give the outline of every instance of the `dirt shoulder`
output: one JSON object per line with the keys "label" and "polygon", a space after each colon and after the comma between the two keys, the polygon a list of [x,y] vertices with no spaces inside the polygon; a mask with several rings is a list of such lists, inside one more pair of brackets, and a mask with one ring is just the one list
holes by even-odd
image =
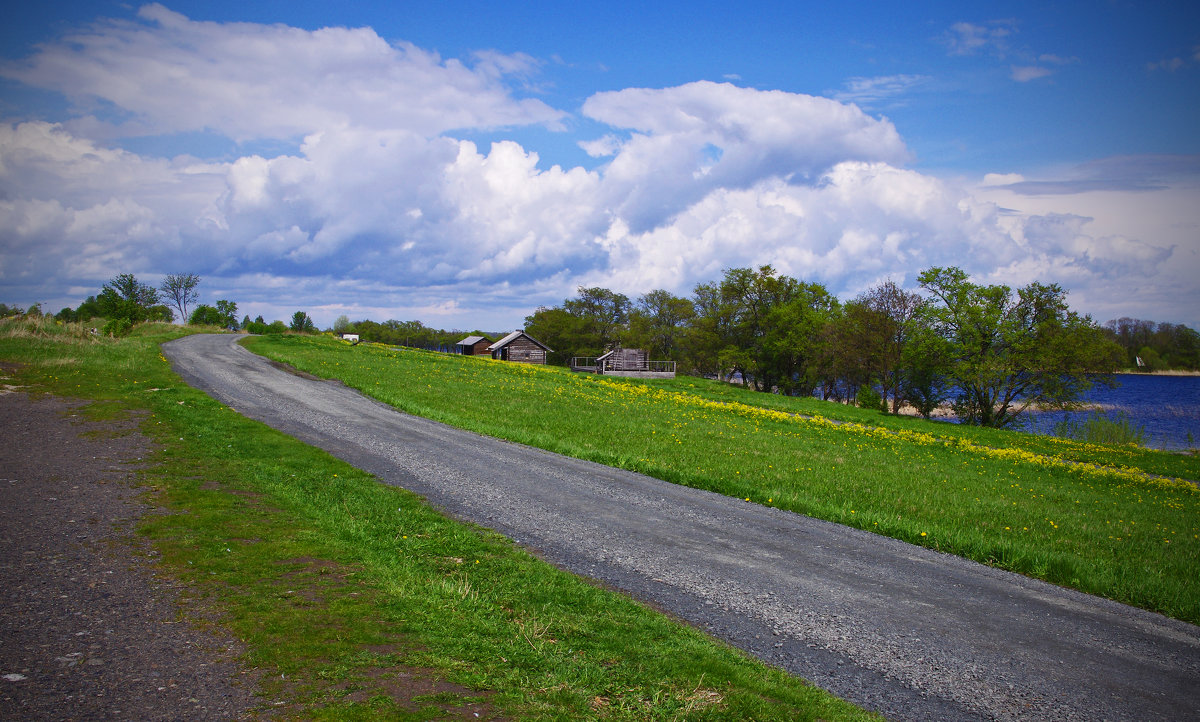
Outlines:
{"label": "dirt shoulder", "polygon": [[155,570],[154,551],[133,532],[138,519],[153,512],[134,487],[138,465],[151,448],[132,422],[89,422],[78,411],[81,403],[0,391],[0,536],[3,552],[0,556],[0,630],[0,719],[226,719],[244,717],[256,705],[254,675],[236,665],[237,642],[196,626],[171,581]]}

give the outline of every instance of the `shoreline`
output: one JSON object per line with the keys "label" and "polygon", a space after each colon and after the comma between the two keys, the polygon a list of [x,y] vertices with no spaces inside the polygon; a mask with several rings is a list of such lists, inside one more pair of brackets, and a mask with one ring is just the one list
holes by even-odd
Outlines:
{"label": "shoreline", "polygon": [[1164,370],[1147,372],[1127,370],[1116,371],[1114,375],[1129,376],[1167,376],[1190,377],[1200,376],[1200,371],[1182,370]]}

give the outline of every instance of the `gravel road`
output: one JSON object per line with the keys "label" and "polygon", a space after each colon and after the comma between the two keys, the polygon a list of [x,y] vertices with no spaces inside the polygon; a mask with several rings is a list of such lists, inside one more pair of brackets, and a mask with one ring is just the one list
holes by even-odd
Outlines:
{"label": "gravel road", "polygon": [[388,483],[415,491],[452,516],[497,530],[558,566],[616,587],[840,696],[895,720],[1200,720],[1200,628],[1156,615],[864,532],[469,433],[395,411],[337,383],[301,377],[239,347],[235,335],[195,335],[165,344],[163,351],[184,379],[240,412],[326,450]]}

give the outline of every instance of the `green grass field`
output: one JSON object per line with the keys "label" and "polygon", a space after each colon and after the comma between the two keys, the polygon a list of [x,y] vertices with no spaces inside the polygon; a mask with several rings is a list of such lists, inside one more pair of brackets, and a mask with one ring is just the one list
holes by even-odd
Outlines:
{"label": "green grass field", "polygon": [[1200,622],[1200,493],[1193,480],[1200,479],[1200,460],[1195,456],[1135,448],[1085,444],[1048,437],[894,417],[815,400],[779,397],[694,378],[647,382],[570,373],[566,370],[362,344],[354,347],[327,337],[256,337],[245,342],[250,349],[318,376],[334,377],[402,410],[479,432],[868,530],[1194,622]]}
{"label": "green grass field", "polygon": [[[371,476],[232,411],[182,382],[159,351],[159,344],[187,332],[174,326],[147,324],[120,340],[88,335],[82,327],[44,320],[0,320],[0,354],[7,383],[35,395],[45,393],[91,400],[85,412],[97,420],[134,413],[158,449],[142,475],[146,497],[165,511],[147,516],[140,529],[161,553],[161,573],[184,581],[192,624],[218,624],[245,642],[244,664],[260,679],[264,713],[289,719],[414,720],[482,715],[507,719],[720,720],[856,720],[873,718],[860,710],[633,601],[548,566],[492,532],[446,519],[408,492],[380,484]],[[335,342],[306,339],[278,347],[357,367],[364,358],[389,370],[378,384],[399,383],[394,373],[413,374],[435,357],[405,353],[407,373],[382,351],[346,356]],[[498,368],[502,378],[522,378],[519,371]]]}

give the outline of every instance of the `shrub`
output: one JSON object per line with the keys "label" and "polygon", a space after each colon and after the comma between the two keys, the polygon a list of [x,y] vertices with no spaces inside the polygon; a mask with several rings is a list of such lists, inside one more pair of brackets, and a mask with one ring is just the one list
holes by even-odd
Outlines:
{"label": "shrub", "polygon": [[1056,436],[1089,443],[1122,444],[1143,445],[1145,433],[1144,426],[1135,426],[1129,416],[1123,412],[1118,412],[1111,417],[1094,410],[1085,421],[1077,422],[1068,417],[1054,426],[1054,432]]}
{"label": "shrub", "polygon": [[863,385],[859,390],[856,396],[856,405],[861,408],[878,410],[882,412],[886,413],[887,409],[886,404],[879,392],[873,387],[869,385]]}
{"label": "shrub", "polygon": [[122,318],[113,318],[107,321],[100,330],[104,334],[116,337],[128,335],[132,328],[133,324],[128,318],[120,317]]}

